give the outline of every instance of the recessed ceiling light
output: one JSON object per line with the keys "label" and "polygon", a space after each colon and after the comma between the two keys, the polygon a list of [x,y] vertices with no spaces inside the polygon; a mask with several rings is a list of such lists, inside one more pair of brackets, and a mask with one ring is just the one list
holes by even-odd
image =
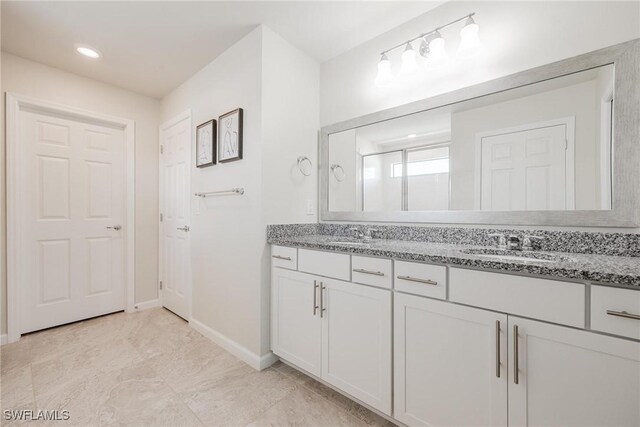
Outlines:
{"label": "recessed ceiling light", "polygon": [[76,46],[76,51],[81,54],[87,57],[94,59],[100,58],[101,54],[96,50],[92,48],[85,46]]}
{"label": "recessed ceiling light", "polygon": [[414,134],[410,134],[406,137],[410,138],[414,138],[418,135]]}

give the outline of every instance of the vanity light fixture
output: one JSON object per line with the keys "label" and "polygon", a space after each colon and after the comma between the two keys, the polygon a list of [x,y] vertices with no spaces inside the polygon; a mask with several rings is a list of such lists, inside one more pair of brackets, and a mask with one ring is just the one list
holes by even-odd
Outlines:
{"label": "vanity light fixture", "polygon": [[90,47],[83,45],[77,45],[76,47],[76,51],[82,55],[88,57],[92,59],[97,59],[101,57],[102,55],[96,50]]}
{"label": "vanity light fixture", "polygon": [[[478,35],[479,27],[473,18],[476,13],[471,13],[460,18],[443,25],[381,52],[381,58],[378,64],[378,71],[375,81],[376,86],[385,86],[390,84],[394,78],[391,69],[391,63],[387,57],[388,53],[401,47],[405,48],[401,56],[402,60],[400,75],[414,74],[419,69],[418,52],[424,59],[429,68],[441,67],[447,64],[448,56],[445,47],[445,40],[441,34],[441,30],[461,22],[466,23],[460,32],[461,40],[458,52],[458,56],[462,58],[473,56],[481,50],[481,45]],[[413,47],[412,43],[420,39],[420,45],[417,53]]]}

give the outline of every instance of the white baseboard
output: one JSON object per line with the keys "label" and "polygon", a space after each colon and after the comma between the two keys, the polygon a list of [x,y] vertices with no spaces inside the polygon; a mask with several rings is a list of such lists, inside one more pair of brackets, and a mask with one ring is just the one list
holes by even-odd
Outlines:
{"label": "white baseboard", "polygon": [[205,325],[201,322],[192,318],[189,323],[191,327],[220,346],[252,367],[257,370],[262,370],[270,366],[278,360],[278,357],[271,352],[264,355],[260,356],[252,352],[245,347],[241,345],[220,333]]}
{"label": "white baseboard", "polygon": [[159,299],[152,299],[154,300],[150,300],[138,303],[135,303],[134,306],[135,311],[140,311],[152,308],[157,307],[160,305]]}
{"label": "white baseboard", "polygon": [[0,337],[0,345],[4,345],[7,344],[8,340],[7,334],[1,334]]}

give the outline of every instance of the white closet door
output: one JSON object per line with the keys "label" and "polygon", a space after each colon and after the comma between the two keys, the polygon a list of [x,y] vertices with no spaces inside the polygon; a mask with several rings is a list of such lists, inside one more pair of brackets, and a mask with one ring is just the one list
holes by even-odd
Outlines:
{"label": "white closet door", "polygon": [[162,146],[160,179],[161,205],[160,211],[162,215],[160,244],[161,248],[160,278],[162,282],[161,297],[162,305],[183,318],[189,320],[190,316],[191,271],[190,264],[190,206],[191,140],[190,117],[186,117],[171,126],[161,130],[161,142]]}
{"label": "white closet door", "polygon": [[403,423],[412,426],[507,426],[507,315],[404,294],[396,293],[394,305],[394,416]]}
{"label": "white closet door", "polygon": [[483,137],[481,141],[481,209],[496,211],[529,210],[564,210],[568,208],[570,195],[567,191],[567,176],[566,158],[567,152],[566,125],[559,125]]}
{"label": "white closet door", "polygon": [[[640,343],[593,333],[509,316],[510,347],[509,362],[509,426],[556,426],[560,427],[615,426],[640,426]],[[516,384],[515,363],[517,363],[518,378]],[[517,353],[514,344],[516,339],[518,344]]]}
{"label": "white closet door", "polygon": [[31,112],[20,112],[18,153],[20,165],[17,178],[24,229],[19,230],[18,269],[17,275],[20,288],[20,332],[24,333],[125,309],[124,250],[124,130],[117,129]]}

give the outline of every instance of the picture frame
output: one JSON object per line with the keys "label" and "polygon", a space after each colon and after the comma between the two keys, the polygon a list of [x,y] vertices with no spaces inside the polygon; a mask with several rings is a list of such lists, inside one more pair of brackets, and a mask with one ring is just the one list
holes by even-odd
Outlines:
{"label": "picture frame", "polygon": [[243,153],[243,111],[241,107],[224,114],[219,117],[218,138],[218,162],[225,163],[242,159]]}
{"label": "picture frame", "polygon": [[217,138],[217,123],[215,119],[213,119],[201,124],[196,127],[196,167],[200,168],[210,166],[216,164],[217,148],[216,140]]}

